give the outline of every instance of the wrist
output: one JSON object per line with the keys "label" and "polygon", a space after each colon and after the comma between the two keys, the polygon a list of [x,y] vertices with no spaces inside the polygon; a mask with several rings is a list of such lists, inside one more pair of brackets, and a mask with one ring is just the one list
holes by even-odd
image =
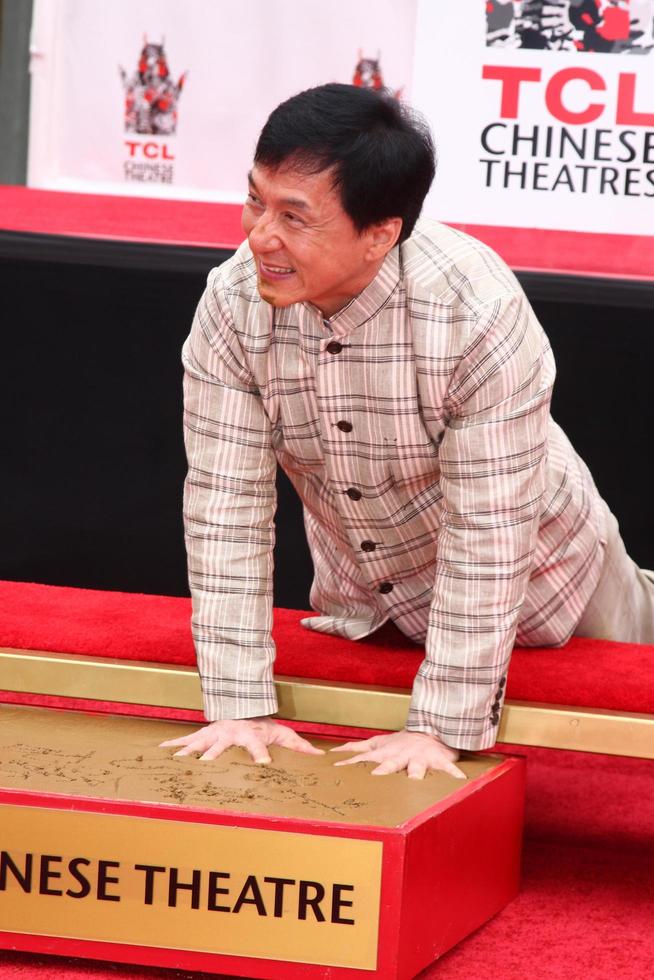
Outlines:
{"label": "wrist", "polygon": [[459,749],[449,745],[436,733],[428,731],[405,728],[405,731],[413,735],[418,735],[428,739],[445,749],[455,762],[460,756]]}

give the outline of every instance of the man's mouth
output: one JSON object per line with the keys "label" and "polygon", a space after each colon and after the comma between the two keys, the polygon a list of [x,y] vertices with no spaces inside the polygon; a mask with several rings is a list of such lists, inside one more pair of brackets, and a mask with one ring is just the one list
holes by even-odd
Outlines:
{"label": "man's mouth", "polygon": [[261,275],[270,280],[283,280],[294,274],[295,270],[289,266],[278,265],[270,263],[265,263],[261,260],[259,260],[259,269]]}

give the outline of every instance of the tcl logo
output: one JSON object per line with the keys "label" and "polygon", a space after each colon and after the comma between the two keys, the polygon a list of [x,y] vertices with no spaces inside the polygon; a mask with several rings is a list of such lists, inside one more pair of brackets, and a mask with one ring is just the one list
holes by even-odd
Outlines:
{"label": "tcl logo", "polygon": [[[607,83],[597,71],[582,67],[570,67],[562,69],[551,76],[544,89],[544,101],[549,113],[560,122],[570,124],[587,124],[599,119],[606,110],[606,100],[597,100],[595,93],[608,92]],[[482,78],[501,82],[500,117],[507,119],[518,119],[521,88],[523,84],[541,84],[542,73],[540,68],[509,66],[485,65],[482,70]],[[615,123],[621,126],[654,126],[654,112],[639,112],[635,108],[637,74],[630,72],[623,72],[618,75]],[[588,104],[583,108],[572,110],[565,105],[565,90],[570,82],[583,82],[588,88]]]}
{"label": "tcl logo", "polygon": [[167,144],[160,145],[154,142],[149,142],[130,140],[125,140],[125,145],[128,149],[130,158],[135,158],[142,157],[151,160],[161,159],[164,160],[175,160],[174,155],[170,153]]}

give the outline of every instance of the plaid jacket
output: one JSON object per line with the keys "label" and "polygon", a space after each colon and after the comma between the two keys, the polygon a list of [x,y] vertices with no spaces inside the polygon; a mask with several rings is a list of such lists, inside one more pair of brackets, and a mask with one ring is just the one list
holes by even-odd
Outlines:
{"label": "plaid jacket", "polygon": [[306,532],[316,571],[310,600],[318,615],[303,621],[306,628],[358,639],[390,619],[407,635],[425,645],[426,656],[416,678],[407,728],[438,734],[448,745],[470,749],[489,747],[495,740],[512,645],[560,645],[570,637],[597,583],[605,537],[605,507],[586,468],[548,413],[555,370],[549,344],[513,274],[489,248],[460,232],[423,220],[409,240],[389,254],[376,279],[328,322],[310,303],[275,310],[258,296],[254,262],[246,242],[229,261],[211,273],[183,352],[185,371],[185,431],[189,468],[185,491],[185,518],[195,641],[208,718],[242,718],[274,713],[271,577],[277,460],[289,476],[303,502]]}

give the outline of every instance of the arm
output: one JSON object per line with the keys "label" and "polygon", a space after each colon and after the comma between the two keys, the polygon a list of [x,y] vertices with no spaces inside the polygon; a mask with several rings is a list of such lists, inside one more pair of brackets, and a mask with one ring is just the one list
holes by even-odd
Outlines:
{"label": "arm", "polygon": [[462,749],[484,749],[495,743],[506,674],[530,573],[545,482],[546,440],[554,368],[549,346],[522,292],[487,303],[479,316],[448,389],[447,408],[449,420],[440,448],[441,484],[444,505],[438,543],[437,568],[426,643],[426,656],[416,678],[408,724],[409,730],[437,735],[447,745]]}
{"label": "arm", "polygon": [[336,751],[358,752],[343,765],[366,761],[378,763],[372,774],[381,775],[406,769],[410,777],[422,778],[428,770],[441,770],[457,778],[466,776],[456,764],[460,749],[488,748],[495,741],[506,672],[529,576],[538,526],[543,489],[549,407],[554,371],[549,346],[522,292],[490,303],[477,319],[449,388],[447,404],[449,423],[439,449],[444,510],[438,541],[437,567],[426,642],[426,656],[416,678],[406,730],[340,746]]}
{"label": "arm", "polygon": [[270,762],[268,746],[274,744],[309,753],[320,752],[290,729],[268,718],[277,708],[272,672],[275,651],[272,639],[272,552],[274,540],[275,480],[276,464],[271,445],[271,427],[246,364],[220,282],[220,272],[213,272],[198,308],[184,350],[184,428],[188,467],[184,498],[184,514],[190,586],[193,600],[192,625],[207,717],[212,723],[198,731],[162,744],[178,748],[178,756],[200,752],[204,760],[214,759],[232,745],[244,746],[256,762]]}
{"label": "arm", "polygon": [[190,587],[193,601],[192,625],[208,720],[256,717],[274,713],[277,708],[272,676],[274,649],[272,638],[272,552],[274,540],[275,460],[271,445],[271,427],[245,361],[222,288],[219,270],[213,273],[195,315],[190,335],[184,346],[184,431],[188,465],[184,496],[184,517]]}

